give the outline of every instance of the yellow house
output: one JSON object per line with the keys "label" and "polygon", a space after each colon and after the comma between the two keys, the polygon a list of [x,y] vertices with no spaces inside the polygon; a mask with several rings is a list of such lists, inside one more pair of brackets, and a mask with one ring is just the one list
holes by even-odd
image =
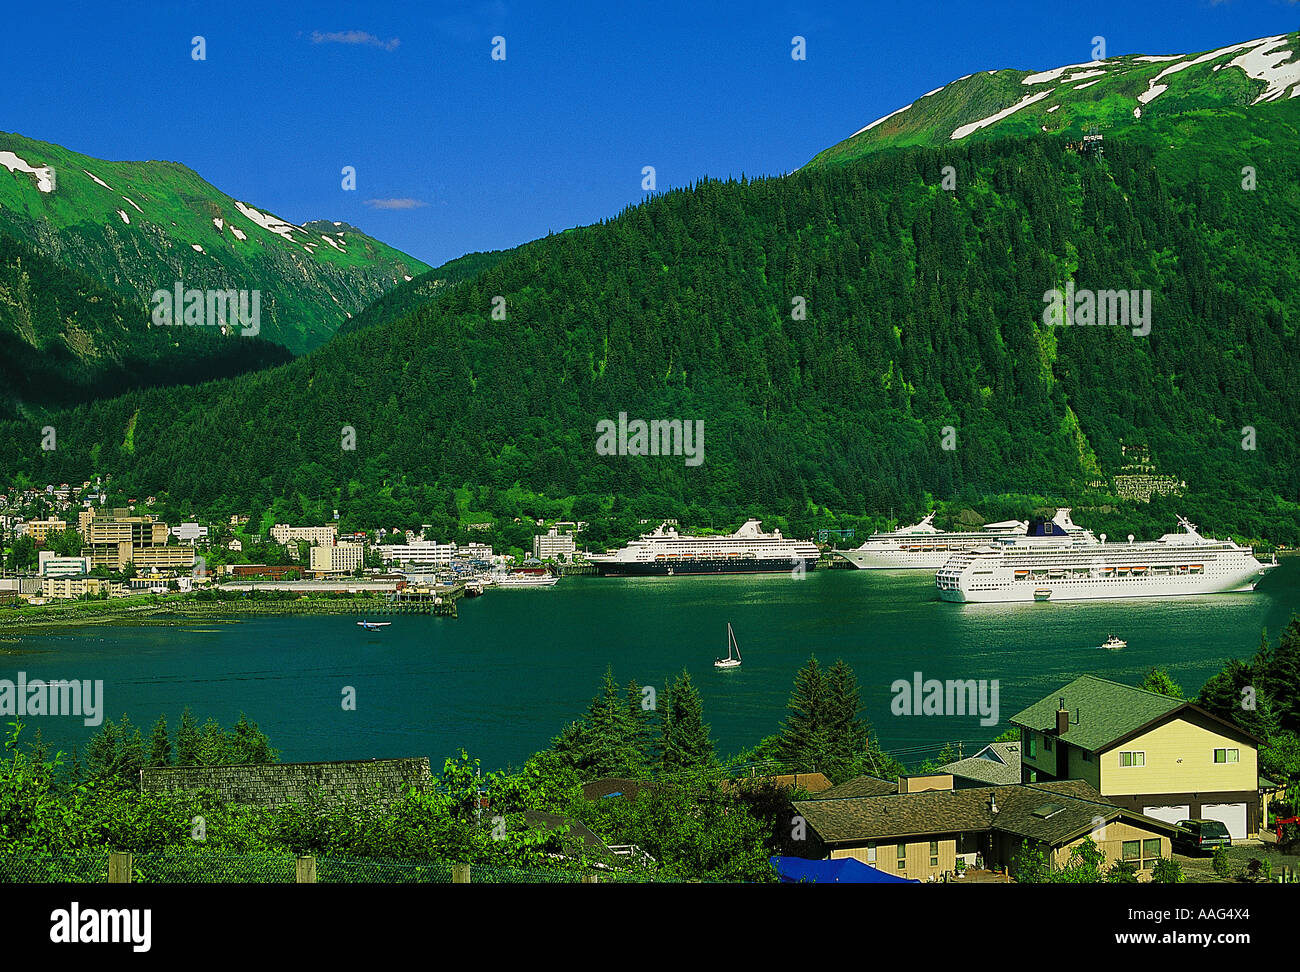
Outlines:
{"label": "yellow house", "polygon": [[1235,840],[1258,835],[1261,817],[1257,753],[1258,739],[1246,731],[1186,701],[1088,675],[1079,678],[1012,717],[1010,721],[1022,730],[1022,782],[1034,783],[1065,779],[1086,781],[1109,802],[1169,823],[1198,818],[1222,820]]}

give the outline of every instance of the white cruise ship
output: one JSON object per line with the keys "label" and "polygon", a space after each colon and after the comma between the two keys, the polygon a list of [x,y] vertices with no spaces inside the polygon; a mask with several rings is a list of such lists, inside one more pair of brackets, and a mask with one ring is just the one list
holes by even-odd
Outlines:
{"label": "white cruise ship", "polygon": [[845,551],[836,551],[837,555],[862,569],[917,569],[936,570],[944,565],[954,554],[980,546],[1003,541],[1058,544],[1064,542],[1097,543],[1091,532],[1075,525],[1070,518],[1070,508],[1058,509],[1052,520],[1033,530],[1027,521],[1008,521],[985,524],[979,531],[961,532],[945,532],[933,526],[933,512],[917,524],[895,531],[874,534],[859,547]]}
{"label": "white cruise ship", "polygon": [[1277,564],[1261,564],[1251,549],[1231,541],[1202,537],[1194,524],[1179,516],[1182,532],[1166,534],[1157,541],[1107,544],[1103,533],[1100,544],[1048,546],[1009,542],[975,548],[957,554],[937,571],[935,582],[942,600],[962,602],[1015,602],[1121,598],[1199,594],[1253,590],[1263,574]]}
{"label": "white cruise ship", "polygon": [[683,536],[666,523],[612,554],[592,555],[589,559],[603,576],[668,575],[771,572],[815,569],[819,556],[819,549],[811,542],[785,539],[778,530],[768,534],[761,530],[761,520],[750,519],[732,534],[716,536]]}

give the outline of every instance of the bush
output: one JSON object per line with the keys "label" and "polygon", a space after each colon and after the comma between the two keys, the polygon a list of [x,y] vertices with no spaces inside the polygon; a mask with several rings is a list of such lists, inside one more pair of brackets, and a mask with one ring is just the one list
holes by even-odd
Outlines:
{"label": "bush", "polygon": [[1173,859],[1160,858],[1152,870],[1152,880],[1156,883],[1181,883],[1185,880],[1180,865]]}
{"label": "bush", "polygon": [[1231,863],[1227,848],[1224,846],[1219,846],[1214,850],[1212,861],[1212,869],[1217,876],[1225,879],[1231,876]]}
{"label": "bush", "polygon": [[1138,883],[1138,877],[1137,868],[1132,862],[1120,860],[1110,867],[1106,873],[1106,879],[1108,883]]}

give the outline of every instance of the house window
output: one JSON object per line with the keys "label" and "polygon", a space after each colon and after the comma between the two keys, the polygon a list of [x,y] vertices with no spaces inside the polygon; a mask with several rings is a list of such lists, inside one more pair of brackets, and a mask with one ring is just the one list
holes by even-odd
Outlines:
{"label": "house window", "polygon": [[1091,751],[1081,750],[1081,759],[1085,762],[1093,762],[1093,755]]}
{"label": "house window", "polygon": [[930,858],[930,867],[939,867],[939,846],[938,841],[931,841],[929,846]]}
{"label": "house window", "polygon": [[1140,767],[1145,765],[1145,753],[1141,751],[1121,751],[1119,755],[1120,760],[1119,765],[1122,767]]}
{"label": "house window", "polygon": [[1052,737],[1048,736],[1044,736],[1044,745],[1043,747],[1046,752],[1052,751],[1053,747],[1053,742]]}
{"label": "house window", "polygon": [[875,842],[870,842],[867,846],[867,863],[873,864],[877,862],[877,848]]}
{"label": "house window", "polygon": [[1130,863],[1143,870],[1154,868],[1155,862],[1161,858],[1161,841],[1158,837],[1149,839],[1125,841],[1122,844],[1122,860]]}
{"label": "house window", "polygon": [[1151,838],[1142,840],[1142,853],[1143,857],[1142,866],[1143,869],[1153,868],[1156,861],[1160,859],[1161,855],[1161,842],[1159,838]]}
{"label": "house window", "polygon": [[1232,749],[1218,748],[1214,750],[1214,763],[1235,763],[1239,761],[1239,749]]}
{"label": "house window", "polygon": [[902,843],[897,845],[897,870],[906,870],[906,845]]}
{"label": "house window", "polygon": [[1031,759],[1037,757],[1037,737],[1033,732],[1027,731],[1026,733],[1027,737],[1028,755]]}

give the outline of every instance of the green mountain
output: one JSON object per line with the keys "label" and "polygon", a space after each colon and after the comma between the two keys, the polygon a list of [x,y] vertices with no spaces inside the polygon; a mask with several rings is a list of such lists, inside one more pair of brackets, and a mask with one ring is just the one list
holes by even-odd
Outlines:
{"label": "green mountain", "polygon": [[112,162],[94,159],[55,145],[0,132],[0,232],[24,243],[44,256],[146,306],[155,290],[171,290],[181,280],[186,288],[261,291],[261,336],[300,354],[324,342],[349,318],[392,287],[428,269],[425,264],[341,223],[318,221],[297,227],[221,192],[185,166],[172,162]]}
{"label": "green mountain", "polygon": [[1300,93],[1300,35],[1293,33],[1247,41],[1211,51],[1184,55],[1129,55],[1033,72],[1010,69],[983,71],[960,78],[875,121],[842,142],[816,155],[809,166],[841,163],[881,149],[914,146],[936,147],[964,140],[1040,134],[1070,134],[1077,140],[1085,131],[1111,138],[1164,129],[1158,122],[1205,112],[1249,112]]}
{"label": "green mountain", "polygon": [[[448,526],[473,509],[506,521],[562,511],[592,521],[596,542],[607,512],[625,535],[641,517],[675,516],[692,525],[734,526],[744,515],[763,515],[799,534],[844,517],[916,512],[940,498],[1001,512],[1002,496],[1049,497],[1113,511],[1080,520],[1118,536],[1124,521],[1145,534],[1180,510],[1213,533],[1300,543],[1300,340],[1300,98],[1147,116],[1133,132],[1107,133],[1104,154],[1078,150],[1077,138],[1049,132],[943,141],[811,166],[784,178],[702,183],[655,197],[605,222],[528,243],[427,302],[337,338],[291,364],[194,388],[142,390],[58,413],[59,450],[43,454],[35,423],[0,423],[0,466],[45,483],[111,473],[116,488],[162,494],[216,513],[264,509],[311,519],[334,507],[354,526]],[[690,466],[682,456],[602,455],[596,448],[598,423],[620,417],[704,422],[704,462]],[[1046,315],[1049,292],[1150,291],[1149,328],[1056,325]],[[1120,445],[1138,443],[1188,491],[1135,507],[1110,480],[1126,464]],[[495,297],[505,298],[506,319],[492,317]],[[947,166],[957,175],[952,191],[941,188]],[[1259,173],[1247,187],[1241,168]]]}
{"label": "green mountain", "polygon": [[0,416],[14,417],[29,407],[56,407],[119,394],[132,388],[196,383],[281,364],[293,357],[285,348],[262,338],[219,334],[215,329],[194,327],[150,327],[147,313],[134,298],[120,295],[72,270],[52,261],[10,237],[0,234]]}

